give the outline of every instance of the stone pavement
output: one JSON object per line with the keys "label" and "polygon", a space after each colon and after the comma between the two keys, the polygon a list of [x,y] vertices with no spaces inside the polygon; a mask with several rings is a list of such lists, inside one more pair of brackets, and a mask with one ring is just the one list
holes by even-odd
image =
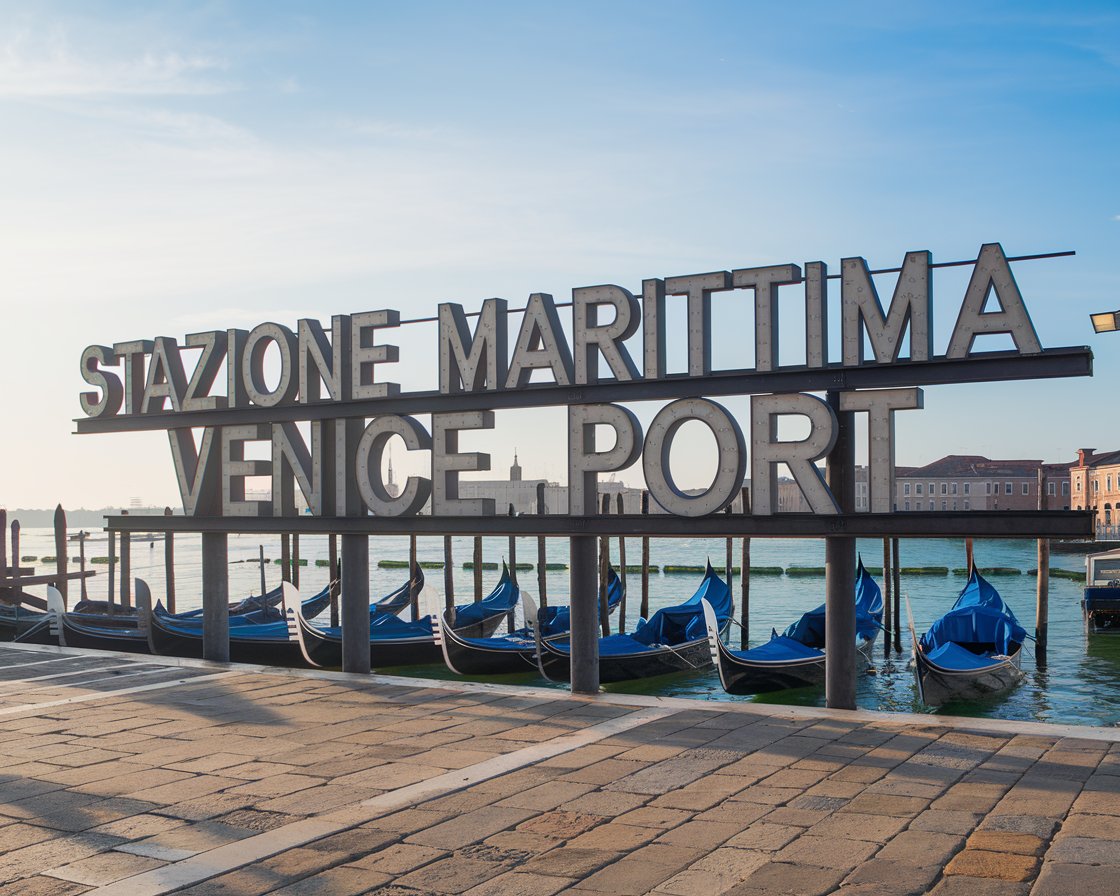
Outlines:
{"label": "stone pavement", "polygon": [[578,700],[558,691],[216,665],[187,661],[0,644],[0,896],[91,894],[297,894],[407,896],[426,894],[641,894],[767,896],[832,893],[1003,896],[1120,893],[1120,731],[614,695]]}

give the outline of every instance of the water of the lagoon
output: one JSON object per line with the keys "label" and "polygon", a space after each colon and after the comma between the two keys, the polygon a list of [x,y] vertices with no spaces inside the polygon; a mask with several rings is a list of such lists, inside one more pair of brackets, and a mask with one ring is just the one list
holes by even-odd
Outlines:
{"label": "water of the lagoon", "polygon": [[[1024,681],[1009,694],[981,703],[960,703],[944,707],[942,712],[958,715],[1110,726],[1120,724],[1120,636],[1085,635],[1079,605],[1082,587],[1077,581],[1051,578],[1048,667],[1039,669],[1029,641],[1023,656]],[[823,601],[823,577],[754,576],[750,584],[750,643],[757,643]],[[1028,540],[976,541],[975,548],[978,566],[1017,568],[1024,574],[991,578],[1029,632],[1034,630],[1036,578],[1026,573],[1037,566],[1036,542]],[[884,663],[881,642],[876,645],[874,671],[859,678],[857,700],[862,709],[930,712],[918,701],[913,676],[907,667],[911,647],[903,602],[903,653]],[[724,694],[713,669],[619,686],[610,689],[717,700],[763,700],[767,702],[824,705],[823,689],[800,689],[752,698]],[[902,592],[910,601],[918,634],[949,607],[965,583],[963,575],[902,577]],[[751,546],[751,566],[824,566],[824,548],[822,540],[754,540]],[[725,545],[722,539],[656,539],[651,542],[651,563],[659,565],[697,565],[709,557],[718,569],[724,564]],[[200,606],[201,561],[199,536],[178,535],[175,540],[177,610]],[[255,563],[262,540],[259,536],[230,536],[229,543],[231,599],[260,591],[259,567]],[[964,568],[965,552],[962,540],[917,540],[901,542],[900,566]],[[371,596],[386,593],[404,582],[405,570],[377,568],[378,559],[408,559],[407,537],[371,538]],[[136,538],[130,551],[133,575],[147,580],[156,599],[164,594],[164,542]],[[655,574],[650,577],[650,611],[688,598],[699,581],[699,575]],[[314,563],[327,557],[326,537],[302,536],[299,553],[309,561],[300,571],[302,593],[310,595],[327,583],[327,569]],[[461,565],[473,557],[473,540],[456,537],[453,544],[456,600],[463,603],[473,597],[473,573]],[[22,533],[21,556],[54,555],[52,530],[30,528]],[[567,572],[549,572],[547,581],[549,603],[565,603],[568,590]],[[859,540],[858,547],[867,566],[882,567],[882,540]],[[484,538],[484,561],[500,561],[508,552],[508,538]],[[419,538],[420,560],[442,560],[442,538]],[[634,624],[640,599],[640,575],[629,575],[629,627]],[[1051,566],[1083,572],[1083,555],[1053,553]],[[97,575],[89,582],[90,597],[105,597],[108,566],[96,565]],[[518,562],[536,562],[536,538],[522,538],[517,542]],[[548,539],[548,562],[567,563],[567,543],[561,539]],[[444,678],[454,677],[446,668],[426,666],[397,670],[405,674]],[[87,541],[87,558],[108,554],[104,532]],[[640,563],[640,539],[627,539],[627,564]],[[525,591],[537,595],[536,570],[519,574]],[[428,584],[442,595],[443,570],[427,570]],[[269,563],[266,574],[270,588],[279,582],[279,566]],[[264,543],[266,558],[279,557],[279,539]],[[499,573],[488,569],[483,575],[486,592],[496,583]],[[541,679],[528,675],[506,680],[541,686]],[[740,541],[734,541],[734,565],[740,565]],[[618,541],[611,539],[612,560],[618,562]],[[741,586],[737,578],[733,588],[738,605]],[[71,558],[77,555],[77,543],[70,543]],[[738,647],[738,630],[733,628],[732,641]]]}

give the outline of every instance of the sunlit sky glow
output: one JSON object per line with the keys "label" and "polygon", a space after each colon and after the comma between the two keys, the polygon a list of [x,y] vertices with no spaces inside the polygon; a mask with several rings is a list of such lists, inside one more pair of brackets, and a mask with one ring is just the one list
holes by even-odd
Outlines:
{"label": "sunlit sky glow", "polygon": [[[0,289],[5,337],[0,370],[5,414],[0,505],[15,507],[180,503],[163,433],[75,436],[84,346],[219,328],[385,308],[425,317],[449,299],[474,310],[488,296],[502,296],[518,308],[532,291],[569,299],[572,287],[614,282],[638,291],[642,279],[758,265],[864,256],[873,267],[897,267],[907,250],[930,249],[936,261],[973,258],[983,242],[1001,242],[1009,255],[1073,249],[1077,257],[1017,265],[1016,274],[1044,346],[1090,344],[1096,354],[1094,379],[926,389],[926,409],[898,415],[899,463],[920,465],[950,452],[1069,461],[1078,447],[1120,448],[1113,390],[1120,368],[1120,335],[1093,335],[1088,314],[1120,306],[1115,269],[1120,228],[1120,14],[1112,3],[897,5],[619,2],[558,4],[0,3]],[[497,430],[465,447],[491,452],[496,474],[504,476],[516,445],[526,477],[565,478],[562,415],[543,411],[499,414]],[[398,380],[408,389],[435,385],[435,330],[419,328],[402,335]],[[937,274],[935,345],[943,353],[964,289],[959,275]],[[673,465],[684,485],[706,484],[713,451],[693,432]],[[729,365],[751,333],[717,327],[716,362]],[[398,472],[419,472],[418,464],[397,454]],[[620,477],[640,485],[637,468]]]}

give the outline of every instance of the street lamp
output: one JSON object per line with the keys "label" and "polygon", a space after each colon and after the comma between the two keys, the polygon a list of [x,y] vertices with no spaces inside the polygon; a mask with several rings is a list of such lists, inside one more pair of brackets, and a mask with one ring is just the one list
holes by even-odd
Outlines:
{"label": "street lamp", "polygon": [[1097,313],[1090,315],[1093,326],[1096,333],[1111,332],[1120,330],[1120,311]]}

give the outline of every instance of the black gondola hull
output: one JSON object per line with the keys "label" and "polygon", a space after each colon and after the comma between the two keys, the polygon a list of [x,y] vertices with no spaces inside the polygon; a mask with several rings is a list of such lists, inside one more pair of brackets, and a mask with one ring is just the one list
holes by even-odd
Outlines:
{"label": "black gondola hull", "polygon": [[745,661],[733,655],[720,642],[719,647],[719,673],[722,686],[727,693],[738,695],[745,695],[771,692],[787,689],[822,685],[825,680],[825,658],[783,663],[760,663]]}
{"label": "black gondola hull", "polygon": [[[637,653],[621,655],[599,655],[599,681],[604,684],[628,681],[681,672],[689,672],[711,667],[711,657],[707,637],[672,646],[657,648]],[[540,668],[543,675],[552,681],[571,681],[571,666],[570,653],[559,649],[546,641],[541,641]]]}
{"label": "black gondola hull", "polygon": [[981,670],[957,670],[942,668],[931,663],[919,649],[915,654],[915,674],[921,699],[928,705],[937,706],[956,700],[980,700],[998,695],[1009,690],[1022,680],[1023,674],[1020,668],[1021,650],[1017,650],[1003,662],[995,663]]}
{"label": "black gondola hull", "polygon": [[[253,639],[239,638],[231,631],[229,639],[229,654],[231,662],[261,665],[292,666],[307,666],[298,645],[287,638]],[[151,624],[151,646],[157,655],[191,658],[203,658],[203,639],[201,634],[195,635],[171,630],[160,624],[158,617],[153,617]]]}
{"label": "black gondola hull", "polygon": [[[399,666],[437,664],[443,662],[442,650],[435,640],[434,635],[403,638],[371,639],[369,647],[371,669]],[[307,661],[320,668],[340,668],[342,664],[342,643],[341,638],[331,636],[308,624],[300,614],[296,614],[296,622],[299,626]],[[502,613],[493,624],[492,631],[506,614]]]}
{"label": "black gondola hull", "polygon": [[463,675],[498,675],[537,672],[536,647],[531,635],[527,635],[524,646],[520,648],[491,646],[465,641],[461,634],[442,627],[441,634],[444,661],[451,671]]}
{"label": "black gondola hull", "polygon": [[68,647],[146,654],[151,654],[146,634],[137,629],[122,628],[118,631],[89,628],[69,619],[66,613],[60,618],[61,634],[59,642]]}

